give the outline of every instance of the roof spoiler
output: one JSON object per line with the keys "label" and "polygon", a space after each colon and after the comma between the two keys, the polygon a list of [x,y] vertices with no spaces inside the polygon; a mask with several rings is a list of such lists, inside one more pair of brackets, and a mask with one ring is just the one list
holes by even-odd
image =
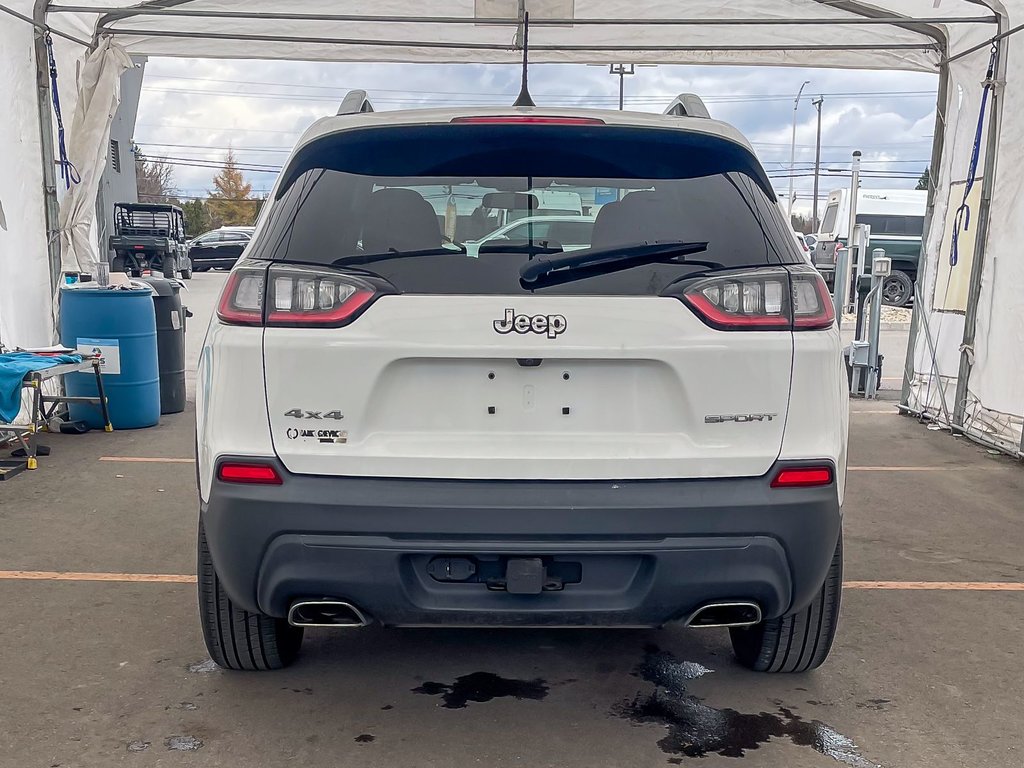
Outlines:
{"label": "roof spoiler", "polygon": [[374,109],[365,90],[358,89],[349,91],[341,103],[338,110],[337,115],[344,115],[362,113],[373,113]]}
{"label": "roof spoiler", "polygon": [[670,105],[665,111],[664,114],[668,115],[701,118],[710,118],[710,114],[707,109],[704,103],[698,95],[691,93],[681,93]]}

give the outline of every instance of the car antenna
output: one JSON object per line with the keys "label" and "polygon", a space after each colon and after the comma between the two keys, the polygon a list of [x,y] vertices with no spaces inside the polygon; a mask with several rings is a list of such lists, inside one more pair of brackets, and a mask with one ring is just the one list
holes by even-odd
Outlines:
{"label": "car antenna", "polygon": [[523,53],[522,76],[522,83],[521,90],[513,106],[518,107],[532,107],[536,106],[529,92],[528,88],[529,42],[528,44],[529,24],[529,11],[524,12],[523,27]]}

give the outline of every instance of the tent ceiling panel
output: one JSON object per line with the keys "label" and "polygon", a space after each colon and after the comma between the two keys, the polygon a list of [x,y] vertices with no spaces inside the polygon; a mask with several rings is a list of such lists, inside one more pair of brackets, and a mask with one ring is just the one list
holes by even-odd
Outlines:
{"label": "tent ceiling panel", "polygon": [[[524,0],[532,21],[531,57],[534,62],[605,62],[613,59],[638,63],[741,64],[874,68],[937,71],[951,30],[969,28],[969,33],[958,32],[957,40],[976,42],[991,34],[994,15],[988,4],[969,0],[904,0],[870,5],[858,0],[742,0],[725,4],[718,0],[655,0],[639,3],[628,0]],[[111,34],[132,54],[170,56],[357,61],[514,63],[518,58],[520,0],[380,0],[372,4],[345,0],[327,5],[316,0],[294,0],[283,7],[277,0],[158,0],[140,4],[90,0],[72,5],[50,4],[50,23],[89,27],[94,35]]]}

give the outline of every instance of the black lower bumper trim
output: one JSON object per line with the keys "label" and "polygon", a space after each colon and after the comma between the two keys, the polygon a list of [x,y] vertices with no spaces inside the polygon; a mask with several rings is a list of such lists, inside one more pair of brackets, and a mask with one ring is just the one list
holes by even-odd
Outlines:
{"label": "black lower bumper trim", "polygon": [[[460,625],[546,626],[654,626],[687,616],[702,604],[726,600],[754,601],[768,618],[798,610],[809,602],[824,580],[839,535],[841,516],[835,485],[818,488],[772,489],[768,485],[777,468],[763,478],[668,481],[457,481],[296,476],[277,465],[284,481],[280,486],[244,486],[215,482],[202,513],[213,562],[229,595],[244,608],[283,617],[295,599],[327,597],[349,601],[381,624],[409,626]],[[508,558],[541,558],[552,573],[580,573],[579,581],[535,594],[516,594],[488,587],[486,581],[440,581],[431,576],[430,562],[440,556],[468,558],[490,573]]]}

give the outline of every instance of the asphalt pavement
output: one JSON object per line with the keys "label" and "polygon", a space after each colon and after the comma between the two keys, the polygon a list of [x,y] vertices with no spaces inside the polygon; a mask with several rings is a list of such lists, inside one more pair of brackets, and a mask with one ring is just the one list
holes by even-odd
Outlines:
{"label": "asphalt pavement", "polygon": [[[192,407],[149,430],[45,436],[54,451],[37,469],[0,485],[0,766],[66,768],[119,765],[272,768],[283,766],[558,766],[562,768],[686,765],[713,766],[1003,768],[1024,765],[1021,634],[1024,624],[1024,562],[1019,531],[1024,470],[1019,464],[897,414],[890,400],[852,402],[849,485],[845,509],[846,587],[837,643],[824,668],[801,676],[764,676],[737,667],[724,630],[310,630],[295,667],[267,674],[225,672],[211,665],[200,637],[193,580],[197,510]],[[205,273],[189,282],[189,356],[194,361],[224,273]]]}

